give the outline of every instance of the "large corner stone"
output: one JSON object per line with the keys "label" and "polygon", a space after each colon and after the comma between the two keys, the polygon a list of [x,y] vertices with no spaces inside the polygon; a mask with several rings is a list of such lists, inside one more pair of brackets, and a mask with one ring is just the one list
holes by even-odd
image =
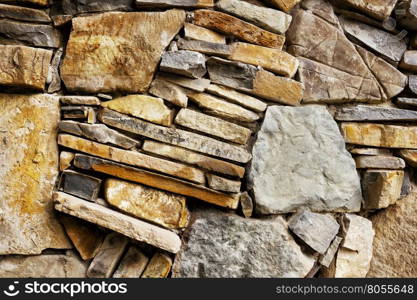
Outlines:
{"label": "large corner stone", "polygon": [[249,185],[253,190],[256,200],[256,212],[263,214],[269,214],[295,212],[299,208],[306,207],[317,212],[356,212],[360,210],[362,198],[360,182],[353,158],[345,148],[345,142],[339,131],[338,126],[324,106],[310,105],[311,106],[296,107],[272,106],[268,108],[264,121],[253,150],[253,159],[248,178]]}

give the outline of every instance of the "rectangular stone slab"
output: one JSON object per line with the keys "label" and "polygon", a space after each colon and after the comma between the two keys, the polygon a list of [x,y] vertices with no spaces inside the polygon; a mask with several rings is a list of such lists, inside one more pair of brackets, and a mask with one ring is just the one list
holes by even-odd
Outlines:
{"label": "rectangular stone slab", "polygon": [[184,38],[187,39],[202,41],[221,44],[226,44],[226,37],[223,35],[211,30],[189,23],[185,23],[184,26]]}
{"label": "rectangular stone slab", "polygon": [[66,193],[79,197],[86,200],[94,202],[96,200],[101,184],[102,180],[97,178],[80,173],[73,171],[64,171],[61,176],[61,185],[60,189]]}
{"label": "rectangular stone slab", "polygon": [[373,156],[367,155],[363,155],[365,156],[359,156],[355,157],[356,166],[357,168],[368,169],[404,169],[406,165],[403,159],[399,158],[400,157],[386,156],[381,156],[377,155]]}
{"label": "rectangular stone slab", "polygon": [[3,18],[13,19],[22,21],[42,23],[50,23],[51,19],[48,14],[44,11],[39,9],[35,9],[17,6],[11,5],[0,4],[0,17]]}
{"label": "rectangular stone slab", "polygon": [[355,106],[339,107],[334,118],[339,121],[392,121],[402,121],[417,122],[417,112],[412,110],[400,109],[395,108],[391,107],[373,106],[365,105],[357,105]]}
{"label": "rectangular stone slab", "polygon": [[136,0],[135,2],[137,7],[140,8],[165,8],[169,7],[184,8],[209,8],[214,7],[214,0]]}
{"label": "rectangular stone slab", "polygon": [[203,92],[210,84],[210,80],[203,78],[197,79],[193,79],[185,77],[164,73],[158,73],[156,77],[156,79],[161,79],[178,85],[184,88],[200,92]]}
{"label": "rectangular stone slab", "polygon": [[227,45],[216,43],[205,41],[180,39],[177,43],[179,49],[185,50],[196,51],[208,55],[226,57],[230,55],[231,51],[231,46]]}
{"label": "rectangular stone slab", "polygon": [[89,202],[73,196],[60,192],[54,193],[55,209],[62,212],[76,217],[120,233],[138,241],[146,243],[173,253],[175,253],[179,251],[181,244],[180,238],[173,232],[120,213],[97,204]]}
{"label": "rectangular stone slab", "polygon": [[194,184],[143,170],[122,165],[110,161],[79,154],[77,154],[75,158],[74,165],[81,169],[99,172],[123,179],[135,182],[163,190],[199,199],[220,206],[236,209],[238,205],[238,195],[221,193],[207,188],[203,186]]}

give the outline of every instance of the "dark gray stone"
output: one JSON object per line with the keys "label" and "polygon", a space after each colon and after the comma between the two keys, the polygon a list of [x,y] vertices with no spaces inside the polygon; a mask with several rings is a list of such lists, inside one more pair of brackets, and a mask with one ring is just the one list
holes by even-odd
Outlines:
{"label": "dark gray stone", "polygon": [[82,106],[62,106],[61,109],[62,117],[65,119],[86,119],[88,114],[88,107]]}
{"label": "dark gray stone", "polygon": [[97,198],[100,188],[102,180],[97,178],[73,171],[67,170],[62,173],[61,184],[61,190],[67,193],[81,198],[90,201],[94,202]]}
{"label": "dark gray stone", "polygon": [[51,19],[46,12],[42,10],[23,7],[11,5],[4,4],[0,4],[0,18],[5,18],[23,21],[43,23],[50,23]]}
{"label": "dark gray stone", "polygon": [[341,107],[336,111],[335,119],[339,121],[392,121],[417,121],[417,112],[412,110],[399,109],[390,107],[375,106],[365,105],[358,105],[354,106],[349,106]]}
{"label": "dark gray stone", "polygon": [[65,15],[74,15],[82,13],[87,13],[108,11],[123,10],[121,11],[129,10],[133,10],[133,4],[134,0],[62,0],[62,9]]}

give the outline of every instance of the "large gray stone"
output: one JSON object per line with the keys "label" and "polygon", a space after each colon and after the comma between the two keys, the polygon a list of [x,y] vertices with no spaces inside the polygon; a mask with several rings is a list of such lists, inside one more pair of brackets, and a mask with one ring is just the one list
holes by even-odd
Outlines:
{"label": "large gray stone", "polygon": [[305,277],[314,265],[314,259],[310,256],[303,253],[288,231],[286,223],[282,217],[261,220],[257,219],[246,219],[242,217],[205,208],[194,210],[194,220],[186,233],[189,238],[188,242],[177,255],[173,268],[173,277],[231,278],[250,277]]}
{"label": "large gray stone", "polygon": [[254,191],[257,213],[268,214],[294,212],[297,208],[307,207],[314,211],[359,211],[362,199],[360,181],[355,167],[355,163],[350,154],[345,148],[345,143],[335,122],[324,106],[285,107],[277,106],[268,107],[263,126],[258,134],[258,139],[254,146],[252,164],[248,179],[250,188]]}

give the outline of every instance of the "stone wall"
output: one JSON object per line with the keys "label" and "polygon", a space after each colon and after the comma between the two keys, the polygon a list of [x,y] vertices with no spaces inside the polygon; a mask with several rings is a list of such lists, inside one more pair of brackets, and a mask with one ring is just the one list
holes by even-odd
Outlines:
{"label": "stone wall", "polygon": [[293,0],[167,0],[112,0],[42,0],[0,1],[0,233],[0,277],[158,277],[417,277],[416,219],[417,211],[413,171],[417,164],[417,82],[417,44],[414,32],[417,28],[417,1]]}

